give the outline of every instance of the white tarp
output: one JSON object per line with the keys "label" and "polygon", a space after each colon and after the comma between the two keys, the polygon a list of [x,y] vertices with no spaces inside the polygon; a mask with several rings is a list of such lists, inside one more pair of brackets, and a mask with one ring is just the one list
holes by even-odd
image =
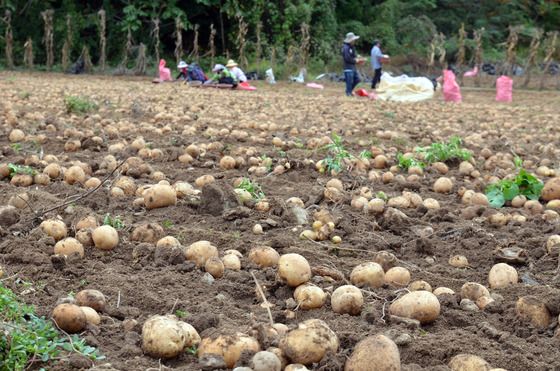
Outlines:
{"label": "white tarp", "polygon": [[381,81],[376,91],[377,97],[381,100],[401,102],[416,102],[433,98],[434,93],[434,87],[432,81],[424,77],[409,77],[405,75],[394,77],[385,71],[381,76]]}

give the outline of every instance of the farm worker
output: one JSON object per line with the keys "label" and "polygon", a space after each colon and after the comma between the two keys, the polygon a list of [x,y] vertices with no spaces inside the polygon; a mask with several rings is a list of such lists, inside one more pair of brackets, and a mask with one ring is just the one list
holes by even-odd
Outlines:
{"label": "farm worker", "polygon": [[194,62],[189,65],[187,70],[188,74],[187,80],[190,81],[197,81],[204,82],[208,80],[207,76],[205,74],[201,68],[197,63]]}
{"label": "farm worker", "polygon": [[355,35],[355,34],[351,32],[346,34],[341,52],[342,52],[343,62],[343,66],[344,74],[346,85],[346,96],[352,96],[353,89],[359,84],[360,80],[356,67],[357,59],[357,55],[355,51],[354,46],[355,41],[359,39],[359,36]]}
{"label": "farm worker", "polygon": [[239,82],[246,82],[247,78],[244,72],[239,68],[237,63],[233,60],[230,59],[227,63],[226,66],[230,72],[232,72]]}
{"label": "farm worker", "polygon": [[224,66],[220,64],[216,64],[212,70],[214,74],[211,79],[205,82],[205,84],[217,84],[215,83],[231,85],[236,88],[238,82],[234,74]]}
{"label": "farm worker", "polygon": [[378,40],[374,40],[371,52],[371,64],[374,71],[374,76],[372,82],[372,89],[375,89],[378,83],[380,82],[382,73],[382,66],[383,60],[388,58],[388,55],[384,55],[381,50],[381,42]]}
{"label": "farm worker", "polygon": [[182,79],[183,80],[187,80],[188,78],[188,66],[186,62],[181,60],[177,67],[179,70],[179,74],[176,78],[176,80]]}

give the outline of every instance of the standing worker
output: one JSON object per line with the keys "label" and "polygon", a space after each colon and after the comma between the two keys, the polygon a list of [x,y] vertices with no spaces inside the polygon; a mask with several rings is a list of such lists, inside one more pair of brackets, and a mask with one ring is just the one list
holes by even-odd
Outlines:
{"label": "standing worker", "polygon": [[346,96],[352,96],[353,89],[359,84],[360,80],[356,67],[357,59],[357,55],[355,51],[354,46],[355,41],[359,39],[359,36],[355,35],[355,34],[351,32],[346,35],[342,49],[343,67],[346,85]]}
{"label": "standing worker", "polygon": [[382,43],[378,40],[374,40],[373,47],[371,51],[371,61],[372,67],[374,71],[374,77],[372,81],[372,89],[375,89],[378,83],[380,82],[382,73],[382,63],[384,59],[388,59],[388,56],[383,54],[380,48]]}

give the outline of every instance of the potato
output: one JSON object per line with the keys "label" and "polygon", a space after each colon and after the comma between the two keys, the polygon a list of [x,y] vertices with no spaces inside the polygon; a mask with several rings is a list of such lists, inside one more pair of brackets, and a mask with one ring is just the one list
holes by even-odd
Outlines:
{"label": "potato", "polygon": [[56,306],[53,311],[52,316],[53,320],[59,328],[69,333],[75,333],[80,332],[86,328],[87,322],[87,318],[85,314],[79,306],[74,304],[64,303]]}
{"label": "potato", "polygon": [[547,251],[549,254],[560,249],[560,235],[551,235],[547,240],[546,245]]}
{"label": "potato", "polygon": [[284,371],[309,371],[309,369],[303,365],[301,364],[289,364],[291,365],[287,365],[284,369]]}
{"label": "potato", "polygon": [[469,263],[467,258],[465,256],[461,255],[457,255],[450,257],[448,261],[449,265],[450,265],[456,268],[464,268],[469,267]]}
{"label": "potato", "polygon": [[516,304],[516,314],[523,320],[531,323],[534,327],[544,329],[548,327],[551,321],[551,315],[546,305],[537,298],[533,296],[526,296],[519,298]]}
{"label": "potato", "polygon": [[332,293],[331,300],[331,307],[335,313],[343,314],[347,313],[352,315],[356,315],[360,314],[364,303],[363,295],[361,291],[357,287],[350,285],[344,285],[339,287]]}
{"label": "potato", "polygon": [[388,251],[382,251],[376,252],[374,255],[373,261],[381,265],[382,266],[384,271],[386,272],[397,264],[397,260],[396,256],[392,253]]}
{"label": "potato", "polygon": [[458,354],[451,359],[448,365],[452,371],[489,371],[491,368],[489,364],[483,359],[475,355],[469,354]]}
{"label": "potato", "polygon": [[76,303],[80,306],[86,306],[94,309],[99,312],[104,312],[106,305],[106,299],[103,293],[97,290],[93,289],[85,289],[77,293],[75,297]]}
{"label": "potato", "polygon": [[155,358],[172,358],[177,356],[182,353],[187,345],[187,336],[184,330],[176,319],[166,316],[155,315],[146,320],[142,328],[142,347],[144,352]]}
{"label": "potato", "polygon": [[489,206],[489,202],[487,197],[485,194],[481,193],[474,193],[471,199],[471,203],[472,205]]}
{"label": "potato", "polygon": [[351,207],[357,210],[364,210],[368,204],[368,199],[362,196],[356,196],[352,198],[351,203]]}
{"label": "potato", "polygon": [[171,236],[167,236],[158,240],[157,244],[156,242],[156,247],[159,248],[177,248],[182,247],[180,243],[175,237]]}
{"label": "potato", "polygon": [[373,262],[368,262],[360,264],[354,268],[350,275],[350,281],[355,285],[359,287],[365,286],[367,287],[378,288],[382,286],[385,282],[385,274],[381,265],[377,263]]}
{"label": "potato", "polygon": [[28,187],[32,185],[33,183],[33,178],[31,175],[23,174],[15,174],[11,179],[10,184],[11,184],[18,187]]}
{"label": "potato", "polygon": [[325,292],[319,287],[309,283],[298,286],[295,290],[293,296],[300,309],[306,310],[313,309],[321,308],[324,304],[327,296]]}
{"label": "potato", "polygon": [[414,291],[404,295],[392,303],[389,308],[389,313],[396,316],[419,320],[422,324],[434,322],[439,317],[440,311],[440,303],[436,296],[432,293],[425,291]]}
{"label": "potato", "polygon": [[225,156],[221,158],[220,163],[220,168],[224,170],[231,170],[235,168],[236,166],[236,162],[234,158],[230,156]]}
{"label": "potato", "polygon": [[455,293],[452,289],[445,287],[439,287],[434,290],[433,289],[433,294],[437,296],[444,295],[454,295]]}
{"label": "potato", "polygon": [[508,287],[506,286],[510,285],[515,285],[518,281],[518,274],[515,268],[507,264],[503,263],[498,263],[493,266],[490,271],[488,277],[489,284],[492,289]]}
{"label": "potato", "polygon": [[527,198],[523,195],[518,195],[513,198],[511,202],[512,207],[519,208],[523,207],[527,200]]}
{"label": "potato", "polygon": [[485,296],[490,297],[490,294],[487,288],[480,284],[475,282],[466,282],[461,288],[461,299],[468,299],[476,302],[481,296]]}
{"label": "potato", "polygon": [[253,371],[282,371],[282,365],[281,361],[277,355],[271,352],[267,351],[260,351],[255,354],[252,359],[250,364]]}
{"label": "potato", "polygon": [[367,212],[375,214],[379,214],[383,213],[385,206],[385,202],[383,199],[377,198],[373,198],[368,202],[367,207]]}
{"label": "potato", "polygon": [[210,258],[206,260],[204,267],[205,267],[205,271],[209,273],[215,278],[220,278],[223,276],[224,272],[224,265],[222,261],[217,257],[210,257]]}
{"label": "potato", "polygon": [[4,270],[2,266],[0,264],[0,280],[4,275]]}
{"label": "potato", "polygon": [[418,280],[413,282],[407,288],[411,291],[425,291],[432,292],[432,288],[430,284],[427,282],[422,280]]}
{"label": "potato", "polygon": [[197,241],[187,247],[184,251],[185,256],[187,260],[192,261],[199,267],[204,267],[207,260],[213,257],[218,257],[218,251],[216,247],[212,245],[209,241]]}
{"label": "potato", "polygon": [[344,371],[361,371],[373,369],[377,371],[397,371],[401,369],[400,353],[396,344],[386,336],[380,334],[373,336],[369,336],[357,343],[351,355],[346,362]]}
{"label": "potato", "polygon": [[74,238],[69,237],[64,239],[57,242],[54,247],[54,254],[67,256],[71,255],[75,253],[79,254],[83,259],[84,255],[84,247],[79,241]]}
{"label": "potato", "polygon": [[449,170],[447,165],[445,163],[441,162],[436,162],[431,165],[436,171],[437,171],[441,174],[447,174]]}
{"label": "potato", "polygon": [[453,183],[452,180],[446,177],[442,177],[437,179],[433,186],[433,190],[438,193],[450,193],[453,187]]}
{"label": "potato", "polygon": [[14,129],[10,131],[8,139],[12,143],[20,142],[25,140],[25,134],[22,130],[18,129]]}
{"label": "potato", "polygon": [[84,171],[81,166],[75,165],[67,169],[64,173],[64,181],[67,183],[71,185],[76,184],[74,183],[83,184],[86,180],[86,175]]}
{"label": "potato", "polygon": [[237,333],[234,335],[221,335],[216,338],[203,338],[198,348],[198,357],[200,358],[207,354],[214,354],[223,357],[226,365],[229,368],[233,368],[236,363],[239,359],[243,351],[260,352],[260,347],[258,341],[252,337],[241,333]]}
{"label": "potato", "polygon": [[336,353],[339,346],[339,341],[336,333],[332,331],[324,321],[317,319],[311,319],[300,323],[296,329],[290,331],[280,342],[279,347],[284,353],[286,357],[294,363],[309,365],[320,362],[327,353]]}
{"label": "potato", "polygon": [[76,230],[75,237],[84,247],[89,247],[94,245],[92,237],[92,231],[94,230],[87,228],[89,229],[82,229],[77,231]]}
{"label": "potato", "polygon": [[177,201],[177,195],[174,189],[169,185],[162,184],[158,184],[146,190],[143,194],[144,204],[148,210],[170,206],[175,205]]}
{"label": "potato", "polygon": [[560,177],[556,177],[547,181],[545,184],[541,194],[541,198],[545,201],[549,201],[557,199],[560,199]]}
{"label": "potato", "polygon": [[116,229],[109,225],[104,225],[94,229],[92,233],[92,237],[95,247],[102,250],[112,250],[118,245],[119,241],[119,237],[118,233]]}
{"label": "potato", "polygon": [[89,178],[84,184],[85,188],[88,189],[92,189],[97,187],[101,185],[101,181],[97,178],[95,177],[91,177],[93,178]]}
{"label": "potato", "polygon": [[165,232],[161,226],[155,223],[151,223],[147,224],[143,224],[136,227],[133,231],[131,237],[131,241],[151,243],[155,244],[159,239],[163,237]]}
{"label": "potato", "polygon": [[431,210],[432,209],[439,209],[440,207],[440,205],[438,201],[432,198],[425,198],[422,203],[424,207]]}
{"label": "potato", "polygon": [[261,246],[257,247],[253,247],[249,253],[249,260],[261,268],[272,267],[276,267],[280,258],[280,254],[270,246]]}
{"label": "potato", "polygon": [[99,325],[101,321],[101,318],[95,309],[85,306],[80,306],[80,308],[84,313],[85,314],[87,323],[95,325]]}
{"label": "potato", "polygon": [[198,345],[201,341],[201,340],[200,336],[195,328],[191,325],[185,322],[181,321],[179,321],[176,317],[172,315],[170,315],[166,316],[175,319],[183,331],[185,335],[186,340],[185,341],[185,347],[190,347],[194,345]]}
{"label": "potato", "polygon": [[542,213],[544,209],[543,205],[537,200],[527,200],[524,205],[524,209],[528,211],[530,214],[535,215]]}
{"label": "potato", "polygon": [[9,198],[8,205],[14,206],[15,207],[19,209],[23,209],[26,208],[29,202],[29,195],[26,193],[20,193]]}
{"label": "potato", "polygon": [[63,221],[55,219],[50,219],[42,222],[40,225],[42,231],[51,237],[52,237],[57,241],[62,239],[67,236],[67,229],[66,225]]}
{"label": "potato", "polygon": [[291,253],[282,255],[278,260],[278,276],[291,287],[296,287],[308,281],[311,277],[311,269],[307,260],[302,255]]}
{"label": "potato", "polygon": [[222,257],[222,262],[224,266],[225,269],[233,270],[238,272],[241,268],[241,262],[238,256],[237,256],[233,254],[227,254]]}
{"label": "potato", "polygon": [[195,181],[195,185],[200,188],[203,188],[205,185],[210,184],[215,182],[215,178],[211,175],[207,175],[209,174],[198,177]]}
{"label": "potato", "polygon": [[96,217],[94,215],[90,215],[88,216],[80,219],[75,225],[75,230],[78,230],[77,231],[82,229],[95,228],[99,225],[98,224]]}
{"label": "potato", "polygon": [[398,287],[405,287],[409,284],[411,277],[410,273],[407,268],[399,267],[394,267],[390,269],[385,273],[385,282],[390,285]]}
{"label": "potato", "polygon": [[125,195],[129,196],[133,196],[135,194],[137,187],[135,182],[133,178],[126,176],[120,176],[114,184],[114,186],[122,189]]}

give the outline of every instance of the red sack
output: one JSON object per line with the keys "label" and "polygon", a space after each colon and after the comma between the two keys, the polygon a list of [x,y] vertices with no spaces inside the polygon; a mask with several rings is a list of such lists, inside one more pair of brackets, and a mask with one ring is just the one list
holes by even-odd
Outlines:
{"label": "red sack", "polygon": [[512,93],[513,81],[510,77],[502,76],[497,79],[496,84],[496,101],[501,102],[512,102]]}
{"label": "red sack", "polygon": [[356,91],[356,94],[361,97],[369,97],[369,93],[365,89],[361,88]]}
{"label": "red sack", "polygon": [[250,91],[252,91],[256,90],[256,87],[252,86],[247,82],[242,82],[238,84],[238,89]]}
{"label": "red sack", "polygon": [[462,98],[460,88],[457,82],[456,82],[454,73],[450,70],[444,70],[443,73],[443,93],[445,101],[454,102],[461,102]]}

